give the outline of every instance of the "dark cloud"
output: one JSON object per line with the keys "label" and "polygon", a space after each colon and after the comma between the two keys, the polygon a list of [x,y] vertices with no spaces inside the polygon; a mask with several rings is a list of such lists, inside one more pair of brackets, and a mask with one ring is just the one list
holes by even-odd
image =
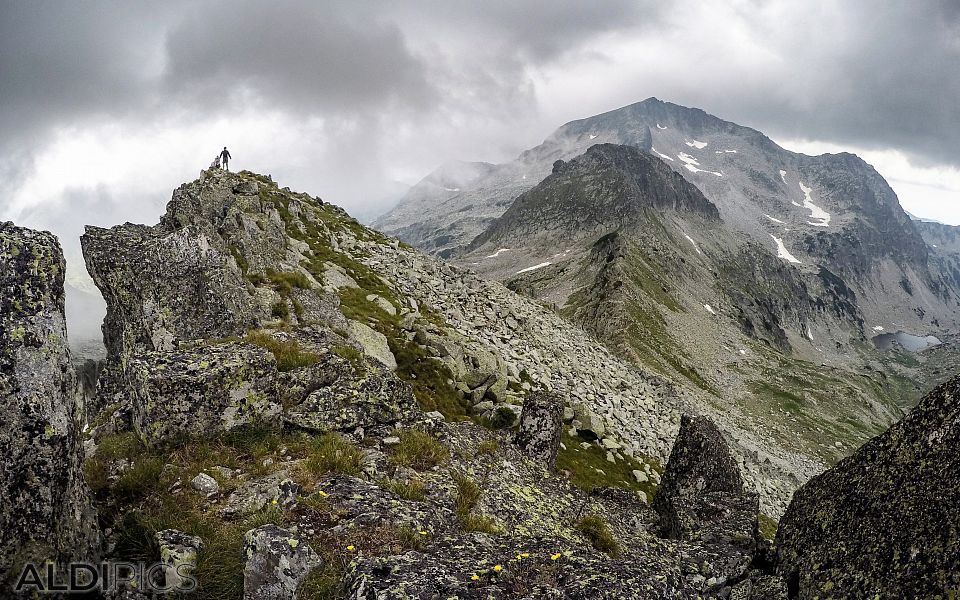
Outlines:
{"label": "dark cloud", "polygon": [[[779,137],[801,137],[851,145],[900,148],[918,163],[960,165],[955,140],[960,139],[960,3],[955,0],[819,3],[767,0],[720,2],[629,0],[598,3],[564,0],[475,2],[470,0],[372,1],[185,2],[77,2],[0,0],[0,177],[13,189],[33,171],[36,155],[67,133],[111,124],[142,135],[191,127],[240,114],[280,115],[279,126],[302,128],[301,146],[275,151],[274,172],[305,152],[312,158],[283,172],[314,193],[329,196],[353,209],[384,201],[396,178],[415,179],[446,159],[503,160],[541,140],[565,120],[587,116],[651,96],[697,107]],[[280,135],[268,130],[261,144],[270,147]],[[546,92],[562,91],[570,97],[561,102]],[[207,157],[207,148],[183,148]]]}
{"label": "dark cloud", "polygon": [[203,3],[190,11],[166,38],[167,65],[163,75],[163,83],[173,96],[182,100],[185,94],[204,106],[229,106],[249,100],[249,93],[269,108],[284,107],[308,114],[323,115],[331,113],[338,116],[388,108],[427,110],[436,99],[431,83],[425,77],[426,68],[421,59],[412,55],[397,25],[383,22],[369,11],[360,10],[350,14],[341,6],[316,3],[293,4],[254,2]]}

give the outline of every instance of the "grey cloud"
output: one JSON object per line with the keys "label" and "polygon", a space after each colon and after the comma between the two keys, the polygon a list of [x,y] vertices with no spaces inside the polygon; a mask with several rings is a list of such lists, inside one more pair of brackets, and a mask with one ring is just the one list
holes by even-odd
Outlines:
{"label": "grey cloud", "polygon": [[424,74],[426,66],[410,52],[399,29],[365,10],[346,12],[341,6],[311,3],[222,2],[204,4],[189,13],[170,33],[166,41],[168,64],[163,76],[164,84],[174,97],[190,96],[205,107],[227,106],[248,100],[244,95],[251,92],[269,108],[283,107],[310,114],[354,114],[366,110],[393,108],[427,110],[434,100],[434,93]]}

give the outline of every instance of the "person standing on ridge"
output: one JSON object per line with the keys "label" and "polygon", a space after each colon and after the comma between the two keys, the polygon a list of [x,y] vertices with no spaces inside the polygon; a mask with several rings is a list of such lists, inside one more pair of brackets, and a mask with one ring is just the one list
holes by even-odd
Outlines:
{"label": "person standing on ridge", "polygon": [[225,145],[220,155],[219,154],[223,168],[223,169],[229,171],[228,162],[231,156],[226,146]]}

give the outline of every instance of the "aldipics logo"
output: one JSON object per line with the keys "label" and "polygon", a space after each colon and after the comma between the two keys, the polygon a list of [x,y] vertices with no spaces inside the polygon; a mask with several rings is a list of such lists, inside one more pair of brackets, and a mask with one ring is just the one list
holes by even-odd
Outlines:
{"label": "aldipics logo", "polygon": [[71,563],[65,565],[25,563],[14,585],[14,593],[30,592],[41,594],[79,594],[97,591],[111,592],[127,589],[135,589],[146,593],[177,594],[193,592],[197,587],[197,580],[191,575],[195,565],[185,563],[177,565],[118,562],[106,562],[101,564]]}

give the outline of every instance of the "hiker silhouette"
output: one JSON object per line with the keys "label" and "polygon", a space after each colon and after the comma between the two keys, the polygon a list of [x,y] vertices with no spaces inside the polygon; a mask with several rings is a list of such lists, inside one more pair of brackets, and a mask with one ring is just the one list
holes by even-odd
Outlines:
{"label": "hiker silhouette", "polygon": [[229,171],[228,163],[231,156],[226,146],[225,145],[219,156],[222,163],[223,169]]}

